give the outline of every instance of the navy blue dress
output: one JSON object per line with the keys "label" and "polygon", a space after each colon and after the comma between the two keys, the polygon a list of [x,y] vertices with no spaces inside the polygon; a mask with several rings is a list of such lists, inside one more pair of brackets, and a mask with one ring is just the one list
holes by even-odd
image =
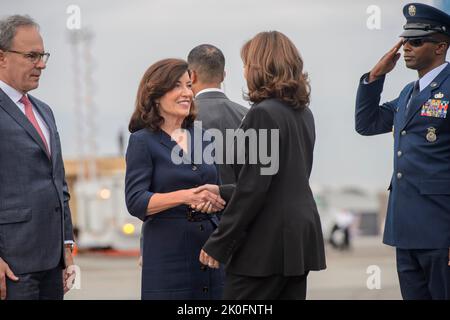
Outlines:
{"label": "navy blue dress", "polygon": [[[218,172],[214,164],[208,164],[201,158],[192,156],[195,151],[201,151],[212,142],[202,142],[195,139],[190,145],[191,154],[184,154],[168,134],[161,130],[153,132],[147,129],[143,129],[130,135],[126,158],[127,163],[126,180],[126,201],[129,212],[143,221],[143,247],[142,284],[141,295],[142,299],[181,299],[185,300],[206,299],[222,299],[224,273],[222,269],[211,269],[202,265],[199,261],[200,251],[209,236],[217,226],[218,220],[217,216],[192,212],[188,206],[181,205],[151,216],[146,215],[149,200],[154,193],[165,193],[192,188],[206,184],[219,184]],[[183,157],[183,163],[179,164],[174,163],[172,157],[174,153]],[[196,128],[190,128],[189,132],[193,138],[194,129],[199,136],[203,138],[204,132]]]}

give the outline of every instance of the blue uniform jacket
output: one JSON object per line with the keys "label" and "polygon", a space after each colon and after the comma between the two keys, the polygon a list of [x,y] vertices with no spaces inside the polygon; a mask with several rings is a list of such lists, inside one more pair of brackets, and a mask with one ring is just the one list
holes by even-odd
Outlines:
{"label": "blue uniform jacket", "polygon": [[406,107],[412,92],[414,83],[408,84],[401,92],[398,99],[379,105],[385,79],[383,78],[368,84],[362,82],[368,75],[362,77],[358,90],[356,102],[355,123],[356,131],[362,135],[374,135],[393,132],[394,140],[394,171],[389,189],[390,193],[383,243],[403,249],[434,249],[450,247],[450,116],[447,111],[450,98],[450,65],[448,65],[435,79],[412,100],[408,109]]}

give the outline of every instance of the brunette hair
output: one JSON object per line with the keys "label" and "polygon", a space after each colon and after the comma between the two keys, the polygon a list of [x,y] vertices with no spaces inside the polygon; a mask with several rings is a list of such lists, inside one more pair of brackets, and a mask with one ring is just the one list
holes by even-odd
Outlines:
{"label": "brunette hair", "polygon": [[[160,114],[158,99],[174,88],[180,78],[185,72],[189,72],[187,62],[180,59],[165,59],[155,63],[148,68],[143,77],[140,83],[137,94],[135,109],[131,117],[129,124],[129,131],[132,133],[144,128],[148,128],[154,131],[159,130],[164,122],[164,118]],[[187,128],[193,125],[196,115],[196,110],[194,102],[192,103],[189,114],[184,120],[182,124],[182,128]]]}
{"label": "brunette hair", "polygon": [[245,44],[241,50],[241,57],[244,63],[246,70],[246,76],[248,89],[248,93],[244,95],[245,99],[253,103],[257,103],[269,98],[276,98],[286,103],[296,109],[302,109],[308,106],[310,101],[310,86],[307,73],[303,72],[303,61],[297,49],[290,39],[282,33],[275,31],[259,33]]}

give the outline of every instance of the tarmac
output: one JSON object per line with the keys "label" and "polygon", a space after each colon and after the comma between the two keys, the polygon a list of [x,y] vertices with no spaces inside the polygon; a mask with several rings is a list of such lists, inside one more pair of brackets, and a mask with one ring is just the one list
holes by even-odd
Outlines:
{"label": "tarmac", "polygon": [[[308,278],[308,300],[399,300],[401,297],[395,263],[395,249],[387,246],[383,245],[380,237],[359,237],[354,239],[350,251],[339,251],[328,246],[326,247],[327,269],[319,272],[311,272]],[[137,255],[118,254],[114,255],[101,252],[79,253],[75,258],[75,262],[79,268],[80,276],[75,288],[65,295],[65,300],[140,300],[140,287],[141,269],[139,265]]]}

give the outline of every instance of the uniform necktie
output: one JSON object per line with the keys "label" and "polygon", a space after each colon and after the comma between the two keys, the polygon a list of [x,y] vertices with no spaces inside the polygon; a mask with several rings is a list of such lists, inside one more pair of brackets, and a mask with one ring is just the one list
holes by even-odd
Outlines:
{"label": "uniform necktie", "polygon": [[420,85],[419,80],[417,80],[414,85],[414,87],[410,97],[409,101],[407,105],[407,109],[409,109],[409,107],[411,103],[411,102],[420,92]]}
{"label": "uniform necktie", "polygon": [[28,119],[34,127],[41,138],[45,146],[47,154],[50,154],[47,142],[41,129],[38,123],[32,108],[32,105],[29,99],[26,95],[23,95],[21,99],[18,101],[25,105],[25,114]]}

